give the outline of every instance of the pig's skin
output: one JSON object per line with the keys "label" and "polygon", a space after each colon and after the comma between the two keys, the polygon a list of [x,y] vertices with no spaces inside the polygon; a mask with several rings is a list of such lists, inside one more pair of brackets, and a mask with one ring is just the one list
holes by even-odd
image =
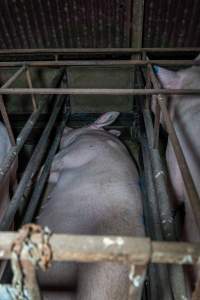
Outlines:
{"label": "pig's skin", "polygon": [[[197,190],[200,197],[200,135],[200,96],[173,96],[168,101],[168,108],[180,143]],[[167,164],[171,183],[173,190],[175,205],[179,205],[182,201],[185,205],[185,218],[184,225],[180,239],[192,242],[200,242],[200,235],[195,222],[192,210],[189,203],[189,199],[187,197],[177,160],[170,141],[168,141],[166,156]],[[172,89],[181,88],[199,88],[200,80],[200,67],[193,67],[175,72],[158,67],[157,70],[157,75],[161,81],[163,87]],[[162,123],[164,119],[161,117]],[[190,280],[194,282],[194,279]]]}
{"label": "pig's skin", "polygon": [[[14,180],[13,180],[16,174],[12,174],[16,172],[14,172],[13,167],[11,172],[8,172],[8,174],[3,181],[0,187],[0,193],[1,197],[0,202],[0,220],[1,220],[6,208],[8,205],[10,197],[9,196],[9,188],[10,184],[12,184]],[[0,165],[1,165],[11,147],[11,145],[7,131],[3,124],[0,121]]]}
{"label": "pig's skin", "polygon": [[[142,217],[142,204],[140,191],[138,183],[138,176],[136,168],[126,149],[118,139],[113,135],[103,130],[94,124],[93,126],[76,130],[70,130],[66,128],[61,143],[61,150],[55,157],[52,167],[51,174],[49,180],[50,183],[56,183],[55,187],[43,207],[38,220],[39,224],[49,226],[53,232],[60,233],[103,235],[136,236],[144,236],[144,231]],[[95,263],[91,264],[57,263],[45,274],[40,274],[40,280],[44,288],[48,288],[55,289],[60,287],[62,289],[77,287],[77,293],[74,298],[83,300],[102,299],[119,300],[127,299],[127,295],[129,283],[128,278],[128,267],[114,263]],[[63,299],[59,297],[55,299]]]}

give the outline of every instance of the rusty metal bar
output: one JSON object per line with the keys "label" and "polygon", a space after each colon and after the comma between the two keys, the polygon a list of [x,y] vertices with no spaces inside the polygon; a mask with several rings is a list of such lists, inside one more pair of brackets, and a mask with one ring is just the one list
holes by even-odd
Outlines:
{"label": "rusty metal bar", "polygon": [[15,144],[15,140],[14,136],[10,122],[5,106],[4,101],[2,95],[0,95],[0,109],[2,116],[4,122],[7,129],[11,144],[13,147]]}
{"label": "rusty metal bar", "polygon": [[[30,71],[28,67],[26,70],[26,77],[29,88],[33,88],[31,77]],[[36,99],[34,94],[31,95],[32,100],[33,110],[36,111],[37,109]]]}
{"label": "rusty metal bar", "polygon": [[123,53],[121,54],[144,52],[142,51],[149,52],[155,52],[159,53],[166,52],[168,53],[173,52],[200,52],[200,47],[180,47],[178,48],[49,48],[25,49],[12,49],[0,50],[0,55],[5,54],[28,54],[49,54],[54,53],[63,54],[67,53],[72,54],[76,53],[79,54],[85,54],[89,53],[94,54],[105,53],[103,54],[110,53]]}
{"label": "rusty metal bar", "polygon": [[[158,202],[158,206],[160,214],[160,221],[162,225],[162,231],[164,240],[169,241],[176,241],[176,237],[174,225],[173,221],[172,208],[170,204],[169,192],[167,184],[166,172],[161,160],[160,155],[158,149],[153,149],[153,127],[150,112],[148,109],[144,109],[143,114],[149,147],[150,158],[152,166],[153,172],[153,178],[156,189],[157,196]],[[186,295],[184,277],[182,268],[173,264],[169,269],[170,281],[174,296],[175,299],[180,299],[180,295]]]}
{"label": "rusty metal bar", "polygon": [[[191,265],[200,263],[200,247],[199,243],[166,242],[162,242],[152,241],[148,238],[142,238],[111,236],[99,236],[79,235],[57,234],[53,234],[50,238],[49,243],[51,246],[53,253],[53,261],[73,261],[86,262],[109,261],[117,261],[120,263],[129,263],[142,266],[146,265],[149,262],[156,263],[175,264],[179,264],[183,265],[187,264]],[[18,233],[14,232],[0,232],[0,247],[1,259],[11,259],[11,246],[18,236]],[[33,234],[32,239],[33,242],[38,243],[42,240],[40,234]]]}
{"label": "rusty metal bar", "polygon": [[143,26],[143,22],[144,6],[144,0],[136,0],[132,1],[132,16],[131,20],[132,28],[131,41],[131,45],[132,49],[141,47],[142,45]]}
{"label": "rusty metal bar", "polygon": [[21,63],[22,66],[21,67],[12,77],[8,79],[9,80],[5,82],[1,87],[2,89],[10,87],[12,83],[14,83],[19,77],[26,69],[26,65],[25,67],[24,63]]}
{"label": "rusty metal bar", "polygon": [[[173,124],[171,120],[166,106],[166,102],[167,98],[163,95],[158,95],[158,100],[163,116],[169,136],[171,142],[174,150],[184,183],[188,197],[192,208],[196,223],[200,231],[200,199],[195,186],[189,169],[186,160],[175,131]],[[154,73],[153,69],[149,64],[151,78],[154,88],[160,88],[160,84]]]}
{"label": "rusty metal bar", "polygon": [[64,97],[58,98],[55,104],[51,115],[46,127],[43,132],[31,158],[24,172],[21,180],[19,184],[13,197],[12,198],[0,224],[0,229],[1,231],[9,229],[14,219],[16,213],[19,208],[23,211],[25,205],[23,197],[25,191],[31,184],[33,178],[37,171],[40,166],[43,157],[48,145],[49,136],[57,118],[59,112],[64,102]]}
{"label": "rusty metal bar", "polygon": [[65,125],[69,118],[70,114],[68,112],[67,114],[63,114],[63,117],[61,122],[57,130],[56,135],[51,146],[49,153],[46,160],[44,164],[44,167],[40,176],[36,183],[31,199],[25,213],[25,215],[22,222],[22,225],[32,222],[42,194],[45,186],[46,180],[48,179],[49,173],[51,166],[51,164],[54,158],[55,154],[60,142]]}
{"label": "rusty metal bar", "polygon": [[186,66],[199,65],[199,61],[187,60],[149,60],[149,63],[145,60],[132,59],[130,60],[102,60],[98,59],[100,60],[69,60],[47,61],[39,61],[11,62],[13,61],[7,62],[0,62],[0,67],[19,67],[25,64],[30,67],[56,67],[61,66],[59,67],[68,66],[114,66],[129,67],[138,65],[139,66],[146,66],[148,63],[157,65],[166,66]]}
{"label": "rusty metal bar", "polygon": [[110,89],[88,88],[61,88],[57,89],[55,88],[34,88],[30,89],[26,88],[10,88],[6,89],[0,89],[0,94],[11,95],[27,95],[31,94],[38,95],[125,95],[123,96],[132,95],[186,95],[199,95],[200,93],[200,89]]}
{"label": "rusty metal bar", "polygon": [[153,148],[158,148],[159,144],[159,136],[160,122],[160,118],[161,114],[160,107],[158,103],[158,101],[156,98],[156,105],[155,114],[154,129],[154,137]]}
{"label": "rusty metal bar", "polygon": [[[15,144],[15,140],[11,125],[9,119],[5,106],[4,101],[2,95],[0,95],[0,109],[2,116],[3,119],[8,132],[9,137],[11,142],[11,145],[14,146]],[[26,69],[25,65],[24,67],[23,65],[8,81],[1,86],[1,88],[7,88],[11,86],[11,84],[15,82],[19,77]]]}
{"label": "rusty metal bar", "polygon": [[142,295],[144,283],[146,276],[147,265],[141,266],[131,265],[131,269],[129,273],[129,278],[130,282],[129,291],[128,300],[138,300],[142,299]]}
{"label": "rusty metal bar", "polygon": [[[141,141],[143,160],[144,166],[145,184],[145,188],[147,199],[145,202],[144,209],[147,205],[147,210],[145,216],[145,222],[150,232],[151,239],[159,241],[163,241],[163,235],[160,217],[159,212],[158,202],[157,200],[155,186],[153,178],[153,172],[151,162],[150,154],[150,150],[147,142],[145,138],[141,136]],[[150,265],[149,269],[150,281],[150,287],[152,299],[160,299],[167,300],[172,299],[172,294],[171,287],[169,279],[169,267],[166,265]],[[159,280],[159,285],[156,284]]]}
{"label": "rusty metal bar", "polygon": [[[49,99],[49,96],[41,105],[36,112],[33,112],[18,136],[16,141],[16,145],[11,148],[6,157],[3,163],[0,167],[0,183],[1,183],[9,170],[10,169],[18,154],[24,145],[33,128],[37,121],[46,104],[46,101],[50,103],[53,99],[52,95]],[[65,70],[61,70],[55,77],[52,81],[51,85],[55,86],[58,86],[63,76]]]}

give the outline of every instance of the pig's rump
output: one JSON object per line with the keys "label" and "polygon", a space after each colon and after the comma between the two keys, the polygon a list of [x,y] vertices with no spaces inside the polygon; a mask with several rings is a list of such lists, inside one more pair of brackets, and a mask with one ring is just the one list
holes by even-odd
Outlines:
{"label": "pig's rump", "polygon": [[[55,187],[44,203],[38,218],[38,223],[44,226],[48,226],[53,232],[58,233],[97,235],[144,236],[142,213],[142,204],[137,171],[135,166],[126,148],[114,137],[109,134],[103,132],[96,134],[91,131],[79,137],[75,140],[66,148],[61,150],[55,157],[52,169],[57,175]],[[88,282],[92,284],[93,280],[100,281],[95,283],[102,290],[101,294],[101,298],[95,297],[97,299],[114,299],[112,295],[108,296],[108,289],[104,291],[104,287],[115,272],[116,281],[121,281],[122,288],[118,287],[117,291],[119,299],[126,299],[128,284],[128,267],[119,265],[115,263],[82,264],[70,263],[54,263],[53,267],[44,274],[40,273],[39,278],[40,282],[44,289],[66,289],[71,290],[82,287],[86,290],[89,289]]]}

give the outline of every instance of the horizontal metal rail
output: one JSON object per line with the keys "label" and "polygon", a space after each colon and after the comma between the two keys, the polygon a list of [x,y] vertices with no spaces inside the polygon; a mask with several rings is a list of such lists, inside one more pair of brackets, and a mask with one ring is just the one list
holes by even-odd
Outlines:
{"label": "horizontal metal rail", "polygon": [[[123,67],[142,66],[146,66],[149,62],[145,60],[65,60],[49,61],[45,60],[43,61],[26,61],[20,62],[22,61],[14,62],[0,62],[0,67],[19,67],[25,64],[26,66],[31,67],[48,67],[69,66],[118,66]],[[157,65],[170,66],[184,66],[199,65],[199,61],[187,60],[163,60],[159,59],[161,60],[150,60],[149,63]]]}
{"label": "horizontal metal rail", "polygon": [[0,50],[0,55],[3,54],[15,54],[37,54],[35,53],[42,54],[52,54],[50,53],[57,54],[75,54],[73,53],[82,54],[89,54],[87,53],[95,54],[104,53],[102,54],[117,53],[125,54],[128,53],[132,54],[131,53],[154,52],[160,53],[165,52],[169,53],[174,52],[200,52],[200,48],[198,47],[190,47],[182,48],[178,47],[180,48],[55,48],[49,48],[25,49],[12,49]]}
{"label": "horizontal metal rail", "polygon": [[[49,243],[52,249],[54,261],[73,261],[86,262],[109,261],[117,261],[120,263],[129,263],[137,265],[144,265],[150,262],[154,263],[181,264],[187,264],[191,265],[200,263],[200,245],[197,243],[163,242],[152,241],[148,238],[139,238],[115,236],[98,236],[78,235],[54,234],[50,237]],[[0,249],[1,259],[11,259],[11,245],[19,235],[18,233],[10,232],[0,232]],[[33,234],[31,238],[33,242],[38,243],[41,241],[41,236],[37,234]]]}
{"label": "horizontal metal rail", "polygon": [[24,94],[32,95],[30,94],[39,95],[51,95],[49,94],[58,95],[117,95],[122,95],[126,96],[131,95],[167,95],[199,95],[200,93],[200,89],[158,89],[160,88],[154,89],[113,89],[85,88],[58,88],[60,89],[52,88],[10,88],[6,89],[0,89],[0,94],[9,95],[26,95]]}

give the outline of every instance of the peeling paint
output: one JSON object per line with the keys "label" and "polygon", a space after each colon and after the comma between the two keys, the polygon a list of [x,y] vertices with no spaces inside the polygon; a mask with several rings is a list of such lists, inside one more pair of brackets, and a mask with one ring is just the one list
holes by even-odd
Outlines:
{"label": "peeling paint", "polygon": [[111,246],[114,245],[120,246],[120,247],[124,245],[124,241],[123,238],[119,237],[115,238],[104,237],[106,238],[103,238],[103,242],[106,248]]}
{"label": "peeling paint", "polygon": [[186,257],[185,255],[181,261],[181,264],[192,264],[193,262],[192,256],[190,255],[186,255]]}

